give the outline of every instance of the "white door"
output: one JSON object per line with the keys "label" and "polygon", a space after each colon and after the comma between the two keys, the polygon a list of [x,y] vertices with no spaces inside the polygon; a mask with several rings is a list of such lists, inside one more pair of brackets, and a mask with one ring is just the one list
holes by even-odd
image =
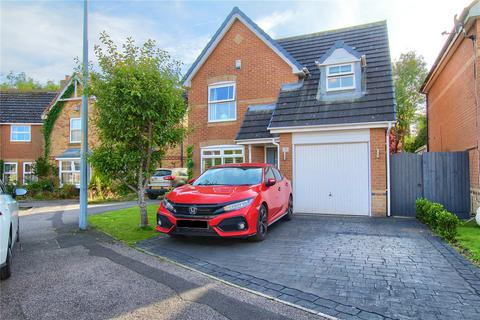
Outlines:
{"label": "white door", "polygon": [[355,215],[369,215],[369,204],[370,200],[369,189],[369,155],[367,142],[359,142],[356,143],[313,144],[295,145],[294,175],[294,203],[296,212]]}

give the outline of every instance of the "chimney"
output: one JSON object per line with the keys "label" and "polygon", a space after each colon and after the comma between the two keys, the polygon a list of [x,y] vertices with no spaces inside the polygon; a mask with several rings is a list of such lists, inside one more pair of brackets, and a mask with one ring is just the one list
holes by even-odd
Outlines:
{"label": "chimney", "polygon": [[60,81],[60,87],[64,87],[66,83],[70,80],[71,76],[69,75],[65,75],[65,79]]}

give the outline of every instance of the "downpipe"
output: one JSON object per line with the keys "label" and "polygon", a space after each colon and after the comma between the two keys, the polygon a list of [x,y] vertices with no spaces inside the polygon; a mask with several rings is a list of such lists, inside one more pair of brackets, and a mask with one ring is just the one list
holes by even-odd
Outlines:
{"label": "downpipe", "polygon": [[280,161],[281,163],[280,154],[280,146],[278,142],[277,143],[273,137],[272,142],[272,144],[276,146],[277,148],[277,166],[280,171]]}
{"label": "downpipe", "polygon": [[390,217],[391,215],[391,189],[390,182],[391,184],[390,177],[390,132],[392,128],[392,123],[390,122],[389,121],[388,126],[386,133],[386,156],[387,168],[386,172],[387,176],[387,216]]}

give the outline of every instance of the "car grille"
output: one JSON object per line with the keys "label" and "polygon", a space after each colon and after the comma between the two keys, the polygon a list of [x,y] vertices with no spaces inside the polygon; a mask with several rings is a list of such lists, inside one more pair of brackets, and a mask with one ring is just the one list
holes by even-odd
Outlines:
{"label": "car grille", "polygon": [[[176,216],[186,216],[190,217],[201,216],[213,216],[219,214],[223,212],[222,207],[226,205],[226,204],[172,204],[176,212],[173,214]],[[195,214],[193,214],[189,211],[191,207],[197,208]]]}

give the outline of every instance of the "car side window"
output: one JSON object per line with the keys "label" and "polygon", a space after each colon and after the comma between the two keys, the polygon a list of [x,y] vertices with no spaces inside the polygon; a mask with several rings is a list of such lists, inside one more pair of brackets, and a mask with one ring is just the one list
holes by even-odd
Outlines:
{"label": "car side window", "polygon": [[279,169],[274,168],[272,169],[276,180],[279,181],[280,181],[284,178],[283,177],[279,171],[277,170]]}
{"label": "car side window", "polygon": [[271,168],[269,168],[271,167],[267,168],[265,175],[265,181],[267,181],[269,179],[275,179],[274,173],[273,172]]}

